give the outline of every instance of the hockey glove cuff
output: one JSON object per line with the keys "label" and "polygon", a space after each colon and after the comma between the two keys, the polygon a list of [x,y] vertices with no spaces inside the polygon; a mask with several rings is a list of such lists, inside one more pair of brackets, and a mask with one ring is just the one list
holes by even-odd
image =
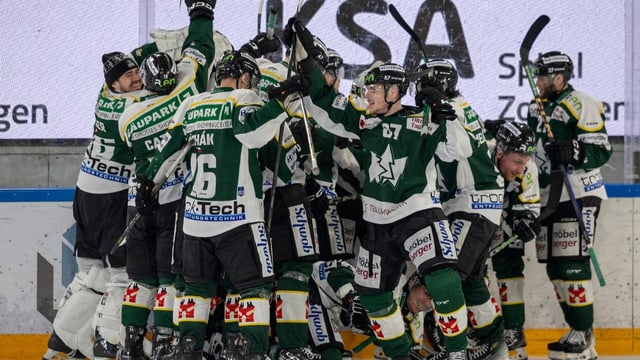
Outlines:
{"label": "hockey glove cuff", "polygon": [[280,47],[281,43],[277,37],[270,38],[272,39],[268,39],[265,32],[259,34],[250,41],[243,45],[240,49],[241,52],[245,52],[249,54],[255,58],[258,58],[270,53],[277,51]]}
{"label": "hockey glove cuff", "polygon": [[217,0],[184,0],[187,7],[189,16],[191,20],[196,18],[201,17],[211,20],[214,18],[213,10],[215,7]]}

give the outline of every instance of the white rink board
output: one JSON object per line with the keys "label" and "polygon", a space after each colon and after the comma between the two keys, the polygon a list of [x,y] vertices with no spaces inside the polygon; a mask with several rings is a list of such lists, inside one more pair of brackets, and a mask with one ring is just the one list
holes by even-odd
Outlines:
{"label": "white rink board", "polygon": [[[38,309],[38,287],[42,293],[52,286],[56,304],[63,291],[61,282],[63,239],[62,235],[73,223],[71,202],[12,203],[0,202],[0,268],[0,333],[46,333],[50,331],[50,322]],[[640,323],[637,315],[632,319],[631,314],[638,314],[638,300],[633,298],[633,292],[638,290],[637,280],[640,276],[632,264],[640,257],[632,250],[640,248],[639,234],[633,234],[633,218],[638,206],[635,198],[611,198],[604,203],[597,231],[596,249],[607,284],[603,289],[598,286],[594,276],[595,299],[595,328],[631,328]],[[543,265],[535,262],[535,255],[531,244],[527,251],[525,290],[527,328],[560,328],[565,326],[551,286],[547,279]],[[37,263],[38,253],[53,266],[53,284],[38,278]],[[40,298],[40,308],[46,309],[51,301]],[[491,285],[495,291],[495,280]]]}
{"label": "white rink board", "polygon": [[[421,59],[417,48],[409,52],[411,39],[387,12],[388,4],[394,4],[408,23],[426,37],[427,46],[447,46],[455,43],[455,50],[447,53],[461,72],[460,89],[480,116],[485,119],[508,118],[522,119],[526,114],[526,105],[533,95],[518,66],[520,44],[528,28],[539,15],[546,14],[552,18],[533,45],[530,57],[533,61],[539,52],[562,50],[573,58],[575,65],[574,86],[606,103],[607,128],[610,135],[624,135],[625,43],[625,0],[600,1],[596,0],[572,1],[542,0],[531,2],[501,0],[497,1],[444,0],[438,1],[362,0],[306,0],[300,13],[311,31],[344,56],[347,77],[340,89],[348,92],[355,67],[365,67],[378,59],[404,64],[409,59]],[[3,17],[0,27],[3,55],[0,60],[0,139],[32,139],[89,138],[92,133],[94,104],[102,82],[101,54],[118,50],[126,53],[147,40],[147,27],[140,25],[141,4],[156,4],[148,19],[148,28],[178,29],[188,23],[185,6],[178,1],[106,1],[24,0],[19,2],[1,1],[0,7]],[[226,35],[237,48],[255,36],[257,28],[258,1],[252,0],[217,1],[214,27]],[[268,7],[277,6],[285,20],[295,14],[296,0],[266,0],[262,20],[264,29]],[[358,28],[367,33],[355,40],[353,34]],[[408,95],[403,102],[412,105],[414,99]],[[281,20],[275,34],[282,29]],[[365,45],[376,38],[376,44]]]}

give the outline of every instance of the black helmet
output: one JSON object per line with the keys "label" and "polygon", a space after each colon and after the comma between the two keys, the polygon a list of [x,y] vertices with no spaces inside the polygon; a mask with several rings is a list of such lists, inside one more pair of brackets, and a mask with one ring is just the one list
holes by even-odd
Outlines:
{"label": "black helmet", "polygon": [[540,55],[534,64],[534,71],[535,75],[549,75],[559,73],[563,74],[565,81],[568,81],[572,77],[573,69],[573,63],[569,56],[559,51],[552,51]]}
{"label": "black helmet", "polygon": [[418,91],[425,86],[429,86],[437,88],[445,94],[450,94],[455,92],[458,79],[458,74],[456,68],[448,61],[441,59],[433,59],[424,64],[419,65],[416,70],[416,73],[425,73],[416,82],[416,87]]}
{"label": "black helmet", "polygon": [[535,137],[533,132],[527,124],[510,121],[506,121],[498,130],[496,136],[497,148],[502,150],[505,152],[516,152],[526,154],[531,154],[535,153],[536,149]]}
{"label": "black helmet", "polygon": [[386,92],[390,85],[398,85],[400,92],[400,97],[404,96],[409,86],[409,81],[407,78],[405,68],[397,64],[388,63],[372,69],[364,76],[364,85],[366,86],[372,84],[383,84]]}
{"label": "black helmet", "polygon": [[218,85],[222,79],[226,77],[231,77],[237,79],[239,79],[244,72],[249,73],[250,77],[250,82],[253,89],[257,89],[261,77],[259,67],[253,57],[245,52],[235,51],[229,51],[224,53],[220,61],[216,65],[216,71],[215,78]]}
{"label": "black helmet", "polygon": [[328,50],[325,44],[321,39],[314,35],[313,37],[314,50],[310,51],[309,55],[313,57],[321,68],[326,69],[328,65],[329,61],[328,56]]}
{"label": "black helmet", "polygon": [[156,52],[146,57],[142,63],[139,70],[142,81],[146,89],[163,94],[167,94],[171,92],[176,85],[177,79],[177,68],[175,63],[171,57],[166,53],[162,52]]}
{"label": "black helmet", "polygon": [[328,59],[326,69],[329,70],[336,70],[342,67],[343,67],[343,60],[339,53],[333,49],[327,49],[327,57]]}

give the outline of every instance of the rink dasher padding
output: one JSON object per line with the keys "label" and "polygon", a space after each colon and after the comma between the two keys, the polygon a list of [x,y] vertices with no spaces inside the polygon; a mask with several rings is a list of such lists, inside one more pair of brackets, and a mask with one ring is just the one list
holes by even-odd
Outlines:
{"label": "rink dasher padding", "polygon": [[[52,319],[57,310],[57,302],[75,270],[72,252],[74,238],[72,210],[73,188],[39,188],[35,189],[0,189],[0,277],[0,359],[39,359],[45,350]],[[603,355],[640,355],[640,330],[636,330],[640,323],[640,303],[632,296],[639,291],[640,267],[633,267],[634,262],[640,263],[640,255],[633,249],[640,249],[640,218],[640,185],[606,184],[610,199],[604,202],[596,233],[595,247],[607,284],[603,289],[594,282],[595,298],[595,329],[598,352]],[[536,262],[533,244],[529,243],[526,251],[525,264],[526,333],[530,356],[542,356],[546,354],[546,344],[556,340],[567,331],[551,285],[546,277],[543,265]],[[359,344],[364,338],[357,336],[346,336],[351,347]],[[372,347],[362,352],[358,358],[372,358]],[[495,280],[491,279],[492,289],[496,297]]]}
{"label": "rink dasher padding", "polygon": [[[0,338],[0,360],[10,360],[41,359],[47,345],[48,334],[2,334]],[[626,329],[608,328],[595,330],[596,342],[596,350],[600,356],[615,355],[640,355],[640,349],[633,344],[640,344],[640,329]],[[547,343],[555,341],[565,334],[565,330],[557,329],[526,329],[525,333],[528,343],[527,350],[530,357],[539,357],[547,355]],[[366,339],[363,335],[345,334],[343,336],[345,340],[345,345],[350,349],[359,344]],[[355,354],[354,359],[373,359],[374,345],[369,345],[359,353]]]}

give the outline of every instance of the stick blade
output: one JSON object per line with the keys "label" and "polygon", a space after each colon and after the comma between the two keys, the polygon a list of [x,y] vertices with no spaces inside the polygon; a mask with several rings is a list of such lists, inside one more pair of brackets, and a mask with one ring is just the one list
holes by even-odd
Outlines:
{"label": "stick blade", "polygon": [[536,39],[546,25],[549,23],[550,19],[547,15],[540,15],[536,20],[531,26],[525,36],[521,45],[520,50],[520,56],[522,63],[528,62],[529,54],[531,48]]}

